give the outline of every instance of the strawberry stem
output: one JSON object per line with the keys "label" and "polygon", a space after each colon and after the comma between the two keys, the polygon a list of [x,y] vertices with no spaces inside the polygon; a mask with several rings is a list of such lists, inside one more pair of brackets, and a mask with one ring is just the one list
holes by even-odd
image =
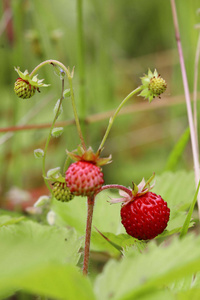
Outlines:
{"label": "strawberry stem", "polygon": [[113,116],[110,118],[108,126],[104,136],[98,150],[99,152],[103,147],[110,131],[115,119],[117,116],[119,112],[126,102],[134,95],[141,91],[143,88],[144,87],[140,86],[134,90],[125,97],[116,110]]}
{"label": "strawberry stem", "polygon": [[88,273],[89,258],[90,250],[90,249],[91,231],[93,215],[93,212],[95,199],[94,194],[93,196],[89,196],[87,200],[88,209],[87,210],[87,218],[86,229],[85,242],[84,253],[83,270],[83,275],[87,275]]}
{"label": "strawberry stem", "polygon": [[75,120],[78,133],[81,141],[82,146],[86,151],[86,148],[80,124],[76,108],[75,103],[73,88],[72,81],[73,76],[74,72],[74,68],[71,73],[69,69],[70,68],[68,68],[60,62],[56,60],[46,60],[41,63],[31,72],[30,76],[33,77],[36,72],[42,67],[48,64],[52,64],[51,65],[60,67],[65,73],[67,76],[69,84],[71,94],[71,98],[74,115]]}
{"label": "strawberry stem", "polygon": [[109,189],[116,189],[124,191],[126,193],[132,198],[133,196],[132,190],[122,185],[114,184],[109,184],[111,185],[106,185],[102,186],[100,190],[97,192],[99,193],[104,190]]}
{"label": "strawberry stem", "polygon": [[48,188],[50,192],[52,192],[51,188],[46,178],[45,166],[47,150],[51,137],[52,131],[54,127],[56,121],[58,117],[59,113],[62,103],[63,99],[64,99],[63,95],[64,89],[64,79],[62,79],[62,89],[59,105],[57,110],[53,121],[51,126],[47,140],[45,145],[44,152],[42,168],[43,172],[43,176],[45,183]]}

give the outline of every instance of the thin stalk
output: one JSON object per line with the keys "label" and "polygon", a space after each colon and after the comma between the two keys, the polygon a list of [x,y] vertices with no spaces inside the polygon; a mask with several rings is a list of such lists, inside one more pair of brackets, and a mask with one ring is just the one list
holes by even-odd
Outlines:
{"label": "thin stalk", "polygon": [[119,112],[124,105],[132,96],[136,94],[140,91],[142,90],[142,86],[140,86],[134,90],[128,95],[124,98],[124,99],[120,104],[116,110],[113,116],[110,118],[108,126],[104,136],[98,150],[99,152],[102,149],[108,136],[115,119],[117,116]]}
{"label": "thin stalk", "polygon": [[41,63],[31,72],[30,76],[33,77],[36,72],[42,67],[48,64],[56,65],[60,67],[66,74],[68,78],[70,88],[72,105],[77,129],[81,143],[83,148],[86,149],[85,143],[84,140],[82,133],[80,124],[76,108],[74,95],[73,88],[72,80],[74,71],[74,69],[71,74],[69,70],[65,65],[64,65],[60,62],[56,60],[46,60]]}
{"label": "thin stalk", "polygon": [[74,113],[74,115],[75,119],[78,132],[80,140],[81,140],[82,147],[83,147],[85,151],[86,149],[86,147],[82,133],[81,128],[78,117],[77,113],[76,108],[74,97],[74,94],[72,82],[72,78],[70,77],[68,77],[69,84],[71,95],[72,105]]}
{"label": "thin stalk", "polygon": [[198,77],[198,69],[200,53],[200,31],[199,33],[197,45],[195,58],[194,71],[194,83],[193,94],[194,112],[194,121],[195,131],[197,144],[198,146],[198,126],[197,109],[197,95]]}
{"label": "thin stalk", "polygon": [[47,150],[51,137],[52,131],[54,127],[56,121],[59,115],[60,107],[61,109],[62,102],[64,98],[63,96],[64,90],[64,79],[62,79],[62,89],[59,105],[57,110],[53,121],[51,126],[47,140],[45,145],[44,152],[42,167],[43,174],[44,180],[46,185],[50,191],[51,193],[52,191],[52,190],[46,178],[46,173],[45,168],[46,158]]}
{"label": "thin stalk", "polygon": [[91,233],[93,214],[95,199],[95,197],[93,196],[89,196],[87,200],[87,207],[88,205],[87,212],[87,220],[86,227],[85,242],[84,253],[83,270],[83,275],[87,275],[88,273],[89,258],[90,252],[90,247]]}
{"label": "thin stalk", "polygon": [[[199,162],[198,145],[197,143],[195,130],[193,117],[191,104],[190,97],[189,89],[186,71],[185,66],[184,59],[181,42],[180,37],[178,22],[177,14],[176,9],[175,0],[171,0],[172,15],[173,17],[175,32],[178,50],[182,75],[183,82],[185,95],[186,105],[187,109],[188,119],[190,129],[191,143],[192,147],[193,159],[195,175],[195,179],[196,187],[198,186],[199,178]],[[200,218],[200,194],[198,194],[198,204],[199,220]]]}
{"label": "thin stalk", "polygon": [[[85,92],[85,62],[84,47],[84,43],[83,24],[83,1],[81,0],[77,0],[77,41],[78,47],[77,45],[78,55],[78,59],[79,79],[79,89],[80,87],[79,97],[80,101],[78,102],[80,103],[79,107],[80,117],[81,121],[85,120],[86,114],[86,104],[85,99],[86,101]],[[82,127],[84,133],[85,131],[85,124],[86,123],[82,122]]]}

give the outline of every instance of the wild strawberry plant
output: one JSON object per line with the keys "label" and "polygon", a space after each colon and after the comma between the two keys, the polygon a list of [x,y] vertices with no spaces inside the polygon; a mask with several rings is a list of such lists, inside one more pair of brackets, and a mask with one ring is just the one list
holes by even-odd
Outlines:
{"label": "wild strawberry plant", "polygon": [[[199,235],[189,234],[188,229],[193,226],[195,222],[191,218],[198,195],[199,183],[195,194],[194,174],[183,171],[175,173],[167,172],[159,176],[153,176],[147,181],[141,178],[141,183],[136,183],[130,173],[130,187],[123,186],[119,183],[104,185],[104,165],[111,163],[111,154],[108,158],[101,156],[108,136],[115,120],[121,109],[133,95],[138,95],[151,102],[156,97],[160,97],[167,87],[166,82],[157,71],[150,71],[141,78],[141,85],[124,98],[109,121],[107,129],[98,148],[95,152],[91,146],[86,144],[77,112],[73,85],[74,71],[55,60],[47,60],[38,65],[30,74],[27,70],[23,72],[16,68],[19,78],[15,81],[14,90],[18,97],[27,101],[44,87],[49,87],[35,74],[44,66],[50,65],[60,78],[61,86],[61,95],[54,108],[54,116],[44,149],[35,149],[34,154],[36,158],[41,160],[43,178],[49,191],[48,195],[41,196],[29,212],[33,217],[16,216],[10,217],[6,212],[0,216],[0,236],[2,243],[0,249],[0,299],[8,298],[16,293],[20,296],[20,291],[46,299],[97,299],[101,300],[112,299],[116,300],[129,299],[198,299],[200,292],[199,274],[200,268],[200,240]],[[63,149],[66,153],[66,159],[64,165],[60,167],[54,166],[50,170],[46,170],[46,161],[48,157],[48,148],[50,140],[60,136],[65,129],[61,127],[56,127],[56,123],[63,110],[62,103],[70,96],[80,143],[74,151]],[[102,255],[102,266],[95,269],[96,264],[95,255]],[[64,88],[68,80],[68,89]],[[103,266],[103,271],[98,270]]]}
{"label": "wild strawberry plant", "polygon": [[[104,185],[103,165],[111,162],[111,155],[106,158],[102,157],[103,148],[114,121],[122,107],[133,95],[138,94],[151,102],[155,97],[159,97],[165,91],[167,86],[165,81],[156,70],[142,77],[142,84],[128,95],[120,104],[111,118],[102,140],[96,152],[91,147],[86,145],[82,132],[76,108],[73,85],[74,70],[71,71],[58,61],[50,60],[41,63],[30,74],[26,70],[23,74],[17,67],[16,71],[21,75],[22,81],[18,78],[14,88],[16,95],[26,101],[32,96],[31,89],[49,86],[42,83],[35,74],[43,66],[50,65],[55,69],[61,80],[61,96],[54,107],[54,117],[44,149],[35,149],[34,154],[37,159],[41,159],[44,180],[49,190],[49,195],[43,196],[36,202],[31,212],[36,218],[38,214],[50,225],[42,225],[26,219],[6,217],[2,225],[3,229],[1,234],[6,236],[8,228],[15,233],[15,237],[4,247],[8,247],[18,239],[19,253],[23,247],[34,249],[28,251],[29,256],[23,258],[24,270],[21,275],[17,277],[7,272],[12,282],[10,290],[5,279],[2,283],[2,295],[16,292],[18,288],[29,292],[56,298],[73,299],[77,298],[82,299],[134,299],[148,289],[141,283],[140,274],[134,285],[130,284],[140,268],[139,261],[148,260],[148,256],[156,259],[155,249],[164,255],[170,255],[173,247],[177,247],[176,242],[172,242],[165,252],[163,241],[172,234],[181,232],[184,226],[186,232],[193,223],[187,221],[181,207],[190,205],[190,198],[195,188],[187,189],[188,197],[183,192],[177,195],[173,204],[174,195],[169,197],[174,182],[180,185],[180,190],[184,190],[184,185],[189,177],[183,173],[174,175],[171,179],[171,187],[164,191],[162,189],[170,179],[167,173],[167,180],[161,177],[156,179],[158,186],[153,184],[154,175],[147,181],[143,180],[137,185],[131,177],[130,183],[132,189],[119,184]],[[66,151],[66,160],[62,168],[54,166],[51,170],[46,170],[46,161],[50,139],[62,134],[64,128],[56,127],[56,122],[62,112],[62,103],[65,99],[66,94],[71,97],[75,120],[80,141],[80,145],[72,152]],[[95,280],[94,289],[84,275],[90,276],[90,271],[94,262],[92,255],[95,251],[105,252],[113,259],[108,261],[104,270]],[[27,231],[36,232],[34,242],[29,236],[22,242],[16,232],[22,232],[24,237],[28,234]],[[168,290],[158,291],[155,283],[149,286],[153,289],[153,295],[171,292]],[[18,259],[12,270],[14,274],[20,270],[21,264]],[[53,276],[57,281],[56,285],[51,284],[49,276]],[[120,198],[111,193],[113,189],[119,191]],[[65,79],[68,79],[69,89],[64,89]],[[174,262],[171,267],[179,270],[179,264]],[[112,278],[113,283],[108,286],[107,277]],[[152,239],[156,239],[161,244],[158,248]],[[39,253],[35,260],[29,259],[35,253]],[[152,277],[153,271],[149,266],[148,276]],[[9,256],[10,261],[15,260],[15,254]],[[45,285],[42,278],[48,273]],[[80,289],[76,290],[76,281],[78,281]],[[84,199],[87,198],[87,213]],[[169,267],[164,275],[169,276]],[[117,287],[118,283],[122,281],[122,287]],[[94,219],[94,232],[92,228],[93,215]],[[127,275],[124,274],[123,268],[127,269]],[[10,227],[3,227],[6,223]],[[190,182],[194,181],[191,175]],[[103,288],[103,293],[98,291]],[[177,209],[177,203],[181,206]],[[131,282],[127,280],[131,276]],[[67,286],[64,280],[68,280]],[[116,269],[120,276],[116,274]],[[71,290],[69,294],[69,285]]]}

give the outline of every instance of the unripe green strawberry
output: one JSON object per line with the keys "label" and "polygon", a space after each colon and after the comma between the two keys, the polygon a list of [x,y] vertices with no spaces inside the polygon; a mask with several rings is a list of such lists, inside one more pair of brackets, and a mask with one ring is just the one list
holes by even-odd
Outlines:
{"label": "unripe green strawberry", "polygon": [[30,76],[28,70],[26,70],[23,72],[20,71],[19,67],[17,68],[15,68],[15,70],[18,74],[19,78],[15,81],[14,90],[16,94],[19,98],[25,99],[29,99],[30,98],[34,95],[36,90],[39,92],[40,92],[39,88],[42,87],[46,87],[50,85],[48,85],[43,83],[43,79],[38,79],[36,74],[35,76],[34,76],[30,74]]}
{"label": "unripe green strawberry", "polygon": [[160,95],[166,91],[167,85],[166,81],[160,76],[156,70],[152,73],[151,70],[149,70],[147,75],[143,75],[145,76],[141,78],[142,82],[142,87],[141,85],[142,90],[139,96],[142,96],[149,100],[150,103],[155,97],[159,97],[160,99]]}
{"label": "unripe green strawberry", "polygon": [[56,181],[58,182],[53,183],[53,194],[55,198],[59,201],[63,202],[67,202],[73,199],[74,195],[70,192],[69,188],[68,188],[66,183],[60,182]]}
{"label": "unripe green strawberry", "polygon": [[32,97],[35,93],[36,87],[35,87],[31,85],[30,85],[28,81],[21,79],[23,78],[19,78],[15,81],[14,90],[15,92],[18,97],[23,99],[27,99]]}
{"label": "unripe green strawberry", "polygon": [[152,239],[163,232],[166,227],[169,220],[170,210],[167,206],[167,204],[160,196],[155,194],[156,193],[148,192],[143,195],[138,197],[136,196],[133,201],[123,205],[121,209],[121,221],[125,228],[127,233],[133,237],[141,240],[145,240]]}
{"label": "unripe green strawberry", "polygon": [[152,93],[155,96],[159,96],[163,93],[164,93],[167,87],[167,85],[165,81],[160,75],[160,74],[156,77],[155,75],[154,77],[150,79],[149,88],[149,89]]}

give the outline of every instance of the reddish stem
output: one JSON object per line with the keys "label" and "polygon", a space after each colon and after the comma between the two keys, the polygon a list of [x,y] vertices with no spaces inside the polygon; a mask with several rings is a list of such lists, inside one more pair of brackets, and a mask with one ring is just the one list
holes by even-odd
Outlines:
{"label": "reddish stem", "polygon": [[83,275],[87,275],[88,273],[89,257],[90,251],[90,247],[91,231],[92,223],[93,213],[95,198],[94,194],[93,196],[88,197],[87,202],[88,207],[87,214],[86,232],[85,239],[84,257],[83,266]]}
{"label": "reddish stem", "polygon": [[106,189],[116,189],[123,190],[125,192],[131,197],[133,196],[132,191],[132,190],[124,186],[116,184],[109,184],[111,185],[106,185],[101,187],[101,188],[98,192],[98,193]]}

